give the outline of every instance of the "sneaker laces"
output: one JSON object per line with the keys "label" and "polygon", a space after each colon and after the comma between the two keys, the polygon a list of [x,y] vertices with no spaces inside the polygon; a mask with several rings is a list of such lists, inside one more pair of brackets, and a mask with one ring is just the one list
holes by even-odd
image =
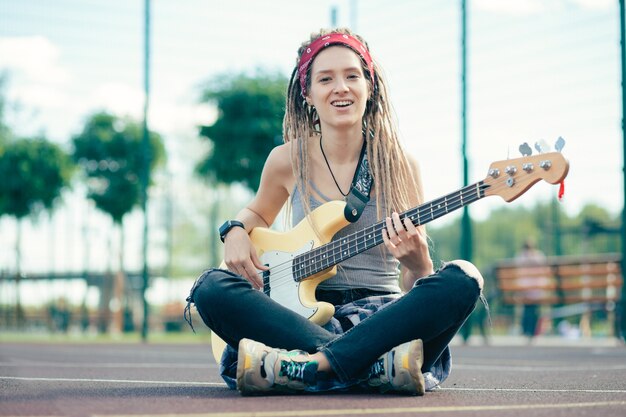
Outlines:
{"label": "sneaker laces", "polygon": [[297,362],[289,360],[281,360],[279,375],[287,377],[290,381],[301,381],[306,384],[311,385],[315,383],[318,364],[316,361]]}
{"label": "sneaker laces", "polygon": [[370,368],[368,379],[370,378],[377,377],[381,376],[385,374],[384,359],[382,358],[378,358],[377,360]]}

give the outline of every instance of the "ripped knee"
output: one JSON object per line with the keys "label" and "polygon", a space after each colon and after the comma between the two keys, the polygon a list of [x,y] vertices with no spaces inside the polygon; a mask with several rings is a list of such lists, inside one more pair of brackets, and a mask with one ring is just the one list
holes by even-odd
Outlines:
{"label": "ripped knee", "polygon": [[446,266],[452,264],[458,266],[465,274],[474,279],[477,283],[481,292],[482,292],[484,283],[484,279],[481,274],[479,270],[471,262],[464,260],[460,259],[446,262]]}

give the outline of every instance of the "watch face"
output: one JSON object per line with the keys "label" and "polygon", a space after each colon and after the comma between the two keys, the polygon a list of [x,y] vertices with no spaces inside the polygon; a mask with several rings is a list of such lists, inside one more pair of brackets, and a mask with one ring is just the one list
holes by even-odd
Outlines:
{"label": "watch face", "polygon": [[219,232],[222,239],[227,232],[232,226],[230,221],[227,221],[220,227]]}
{"label": "watch face", "polygon": [[235,220],[227,220],[219,229],[220,238],[223,243],[226,234],[234,227],[239,227],[244,228],[244,226],[242,222]]}
{"label": "watch face", "polygon": [[231,222],[227,221],[221,225],[219,229],[219,232],[220,236],[223,236],[225,232],[230,224],[230,223]]}

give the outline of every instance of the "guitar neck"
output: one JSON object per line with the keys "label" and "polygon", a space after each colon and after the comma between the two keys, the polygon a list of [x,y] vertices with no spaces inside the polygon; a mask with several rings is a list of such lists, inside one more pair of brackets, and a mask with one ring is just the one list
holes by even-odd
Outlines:
{"label": "guitar neck", "polygon": [[[311,250],[294,258],[293,263],[293,276],[296,281],[301,281],[310,276],[334,266],[347,259],[383,243],[382,233],[386,226],[384,220],[370,226]],[[415,226],[423,225],[485,197],[485,190],[490,186],[481,181],[449,194],[406,211],[400,214],[401,221],[408,217]]]}

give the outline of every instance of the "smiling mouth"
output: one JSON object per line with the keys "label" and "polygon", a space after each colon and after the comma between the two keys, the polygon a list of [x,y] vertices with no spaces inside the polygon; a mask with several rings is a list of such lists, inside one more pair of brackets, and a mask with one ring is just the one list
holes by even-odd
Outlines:
{"label": "smiling mouth", "polygon": [[353,104],[353,101],[347,100],[342,100],[340,101],[335,101],[331,103],[333,106],[338,107],[347,107]]}

